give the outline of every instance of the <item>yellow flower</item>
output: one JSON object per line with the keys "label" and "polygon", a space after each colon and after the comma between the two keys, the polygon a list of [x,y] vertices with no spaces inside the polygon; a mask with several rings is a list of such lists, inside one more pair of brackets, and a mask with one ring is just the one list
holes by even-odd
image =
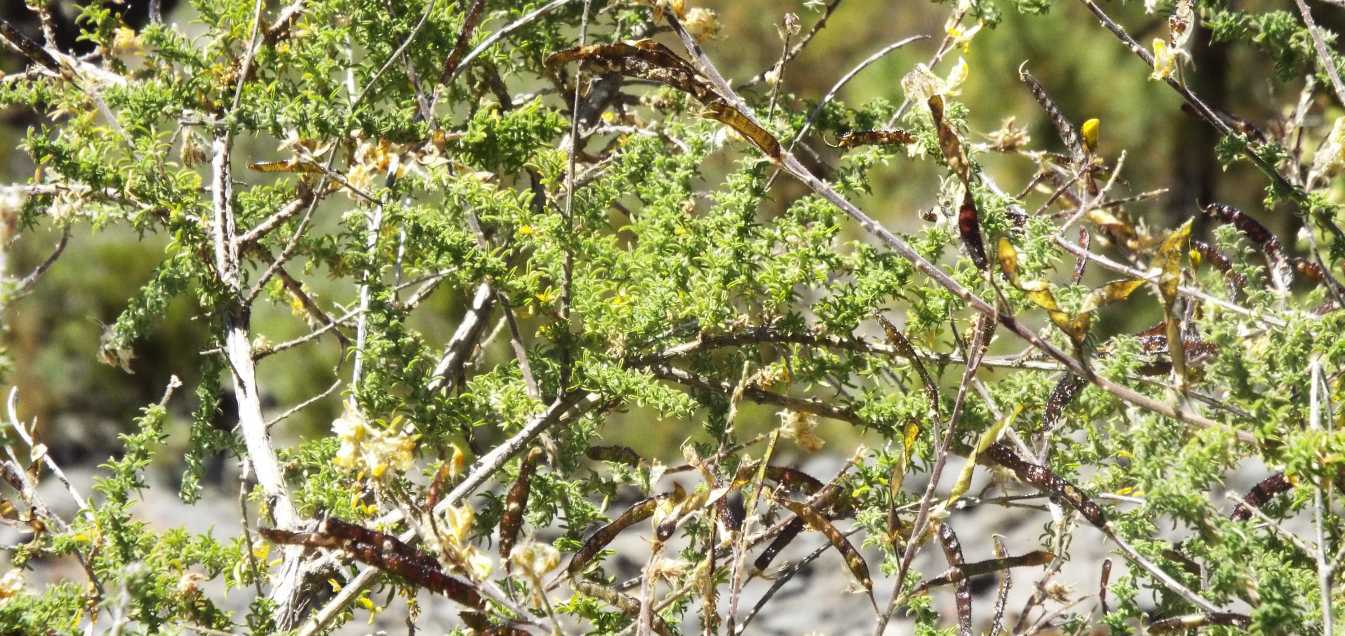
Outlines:
{"label": "yellow flower", "polygon": [[349,469],[366,470],[376,478],[382,478],[390,468],[402,473],[410,469],[414,460],[416,436],[387,432],[372,426],[355,410],[348,407],[341,417],[334,421],[331,428],[341,443],[333,462],[338,466]]}
{"label": "yellow flower", "polygon": [[1168,80],[1176,70],[1178,53],[1176,49],[1169,46],[1167,41],[1161,38],[1155,38],[1152,43],[1153,51],[1153,62],[1154,68],[1150,78],[1156,80]]}
{"label": "yellow flower", "polygon": [[1098,143],[1100,127],[1100,120],[1096,118],[1090,118],[1083,123],[1081,127],[1081,133],[1085,146],[1091,151],[1095,151]]}
{"label": "yellow flower", "polygon": [[116,29],[111,46],[111,50],[113,54],[119,57],[142,54],[145,51],[143,45],[137,33],[133,29],[123,26]]}
{"label": "yellow flower", "polygon": [[475,516],[475,509],[469,504],[463,504],[459,506],[449,507],[444,513],[448,527],[450,541],[459,547],[468,545],[468,538],[474,526]]}

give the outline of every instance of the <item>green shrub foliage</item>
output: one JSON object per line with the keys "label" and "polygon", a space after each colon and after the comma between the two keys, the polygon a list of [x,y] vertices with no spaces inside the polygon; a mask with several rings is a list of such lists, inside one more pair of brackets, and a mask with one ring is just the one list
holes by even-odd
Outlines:
{"label": "green shrub foliage", "polygon": [[[838,0],[781,4],[778,42],[749,43],[783,59],[765,69],[726,68],[698,44],[736,26],[691,1],[195,0],[166,21],[130,28],[113,2],[88,1],[77,21],[95,53],[76,58],[7,23],[0,35],[27,66],[0,79],[0,104],[35,116],[17,147],[33,164],[31,177],[2,189],[5,239],[67,235],[53,256],[70,260],[85,237],[119,230],[158,249],[159,263],[89,356],[137,371],[136,351],[175,303],[188,305],[207,345],[180,374],[193,382],[145,408],[87,493],[62,485],[56,460],[13,415],[3,517],[17,532],[0,586],[0,632],[18,633],[105,631],[325,632],[396,607],[416,620],[426,599],[452,605],[464,632],[730,633],[773,607],[746,580],[793,577],[798,557],[776,551],[800,532],[839,556],[856,592],[873,598],[876,631],[895,616],[927,633],[1044,629],[1331,633],[1343,532],[1335,490],[1345,483],[1345,426],[1336,426],[1345,353],[1339,172],[1345,165],[1345,128],[1335,33],[1309,29],[1301,3],[1153,2],[1128,7],[1091,0],[966,0],[948,5],[944,32],[904,48],[935,57],[885,80],[886,96],[858,102],[790,91],[780,77],[809,72],[793,54],[848,8]],[[1164,183],[1131,183],[1123,150],[1141,167],[1149,140],[1109,137],[1109,124],[1060,106],[1029,64],[1003,81],[1024,107],[961,100],[982,79],[971,52],[982,38],[1061,15],[1126,61],[1079,80],[1106,91],[1117,76],[1142,78],[1216,133],[1206,155],[1265,188],[1259,208],[1188,199],[1178,217],[1149,214]],[[182,502],[200,506],[207,463],[221,452],[240,466],[242,525],[200,534],[150,525],[136,513],[153,464],[176,452]],[[1231,115],[1199,95],[1192,39],[1269,59],[1277,112],[1259,121]],[[1001,561],[972,561],[1000,539],[956,532],[974,507],[1030,506],[1039,544],[993,548]],[[274,382],[315,369],[305,358],[337,361],[326,392],[274,404]],[[968,580],[986,575],[1037,588],[1025,609],[971,600]],[[890,176],[922,181],[926,210],[891,210],[872,185]],[[608,558],[619,533],[645,535],[642,574],[625,582]],[[20,311],[49,264],[5,275],[4,303]],[[1094,573],[1097,589],[1067,589],[1053,582],[1066,563]],[[829,474],[803,473],[804,459],[825,451],[850,458]],[[929,579],[910,565],[923,552],[947,559],[948,573]],[[1106,541],[1109,564],[1072,561],[1083,541]],[[79,565],[66,581],[39,585],[37,574],[55,560]],[[1261,483],[1227,497],[1235,471]],[[328,414],[317,431],[295,424],[314,411]],[[73,513],[46,500],[78,497]],[[819,601],[846,589],[808,590]],[[936,610],[953,597],[957,617]]]}

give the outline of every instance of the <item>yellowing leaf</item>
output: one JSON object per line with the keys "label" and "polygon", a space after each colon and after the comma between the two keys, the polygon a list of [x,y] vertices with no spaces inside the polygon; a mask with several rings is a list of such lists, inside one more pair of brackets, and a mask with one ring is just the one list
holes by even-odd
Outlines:
{"label": "yellowing leaf", "polygon": [[1022,405],[1017,405],[1011,412],[994,424],[981,435],[976,446],[969,455],[958,478],[944,503],[942,508],[946,510],[951,508],[954,503],[966,493],[970,486],[976,463],[977,456],[997,441],[1005,428],[1014,422],[1023,409]]}

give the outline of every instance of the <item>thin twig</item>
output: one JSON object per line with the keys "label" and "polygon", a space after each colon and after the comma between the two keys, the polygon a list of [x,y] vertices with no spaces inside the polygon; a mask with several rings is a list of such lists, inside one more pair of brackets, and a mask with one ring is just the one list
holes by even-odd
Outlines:
{"label": "thin twig", "polygon": [[[1334,59],[1321,36],[1309,9],[1304,0],[1295,0],[1297,6],[1306,26],[1311,38],[1320,63],[1330,79],[1334,91],[1340,103],[1345,106],[1345,87],[1339,75]],[[1330,632],[1330,624],[1328,621],[1326,628],[1328,636]]]}

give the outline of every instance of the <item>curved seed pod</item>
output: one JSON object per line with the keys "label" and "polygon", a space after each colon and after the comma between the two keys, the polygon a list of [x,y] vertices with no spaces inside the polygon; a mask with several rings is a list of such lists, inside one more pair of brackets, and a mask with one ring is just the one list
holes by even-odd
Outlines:
{"label": "curved seed pod", "polygon": [[[483,610],[486,605],[471,583],[444,573],[436,559],[418,551],[392,536],[343,522],[332,525],[327,520],[321,526],[334,532],[295,532],[270,528],[259,528],[259,533],[271,543],[342,550],[356,560],[400,576],[417,585],[442,594],[461,604]],[[361,540],[365,538],[380,539],[376,544]]]}
{"label": "curved seed pod", "polygon": [[523,521],[523,517],[530,494],[530,483],[532,475],[545,454],[542,449],[534,447],[521,463],[517,479],[510,489],[506,497],[504,510],[499,524],[500,534],[499,553],[502,559],[507,563]]}
{"label": "curved seed pod", "polygon": [[1006,556],[965,564],[959,567],[952,567],[942,575],[926,581],[918,587],[916,591],[924,591],[932,588],[956,583],[963,580],[1020,567],[1033,567],[1048,564],[1054,560],[1055,555],[1047,551],[1041,550],[1036,550],[1022,555]]}
{"label": "curved seed pod", "polygon": [[1107,601],[1107,597],[1112,566],[1112,560],[1109,558],[1103,561],[1101,568],[1101,574],[1099,586],[1099,598],[1101,607],[1101,611],[1104,616],[1109,613]]}
{"label": "curved seed pod", "polygon": [[949,523],[943,522],[938,524],[937,533],[946,559],[950,567],[954,569],[956,573],[954,583],[956,587],[955,598],[959,623],[959,636],[972,636],[972,601],[969,581],[963,570],[964,561],[962,548]]}
{"label": "curved seed pod", "polygon": [[1026,85],[1036,101],[1046,113],[1054,126],[1059,136],[1069,150],[1072,161],[1077,169],[1085,166],[1087,156],[1083,142],[1077,130],[1070,120],[1065,116],[1044,88],[1026,69],[1024,65],[1019,68],[1019,79]]}
{"label": "curved seed pod", "polygon": [[1168,618],[1153,622],[1148,628],[1149,634],[1174,632],[1190,630],[1205,626],[1221,625],[1245,628],[1250,625],[1250,618],[1246,615],[1224,612],[1205,614],[1193,614]]}
{"label": "curved seed pod", "polygon": [[821,490],[825,485],[819,480],[798,469],[786,467],[767,465],[766,470],[766,477],[783,487],[790,493],[811,495]]}
{"label": "curved seed pod", "polygon": [[1235,270],[1230,259],[1207,242],[1193,239],[1190,246],[1200,255],[1203,261],[1209,262],[1212,266],[1223,274],[1227,281],[1230,291],[1235,294],[1243,290],[1247,282],[1245,276]]}
{"label": "curved seed pod", "polygon": [[1032,567],[1045,565],[1054,561],[1055,555],[1049,551],[1041,550],[1036,550],[1019,555],[998,555],[1003,550],[997,550],[996,558],[963,564],[960,569],[967,578],[973,577],[1020,567]]}
{"label": "curved seed pod", "polygon": [[844,148],[851,148],[869,145],[903,145],[913,143],[916,139],[914,135],[906,131],[897,129],[898,130],[885,130],[853,131],[842,134],[833,147]]}
{"label": "curved seed pod", "polygon": [[1069,373],[1064,376],[1056,385],[1049,396],[1044,409],[1042,429],[1042,434],[1047,435],[1055,428],[1064,410],[1082,391],[1088,384],[1088,380],[1075,374]]}
{"label": "curved seed pod", "polygon": [[[383,550],[376,546],[361,542],[350,542],[344,550],[357,560],[402,577],[422,587],[442,594],[463,605],[479,609],[485,609],[486,605],[481,597],[472,585],[466,581],[444,573],[432,559],[413,559],[397,553]],[[431,568],[426,560],[435,564]]]}
{"label": "curved seed pod", "polygon": [[1224,223],[1232,225],[1264,253],[1270,266],[1272,278],[1278,287],[1287,287],[1292,269],[1285,255],[1281,242],[1269,229],[1239,209],[1223,204],[1207,204],[1202,209],[1205,215]]}
{"label": "curved seed pod", "polygon": [[791,543],[804,529],[804,520],[800,517],[796,516],[788,522],[777,536],[757,558],[753,563],[754,571],[759,572],[766,570],[781,551]]}
{"label": "curved seed pod", "polygon": [[843,534],[835,528],[827,518],[810,506],[784,498],[776,498],[779,503],[804,521],[810,528],[823,534],[842,555],[850,572],[869,594],[871,602],[877,603],[873,599],[872,582],[866,562],[860,554]]}
{"label": "curved seed pod", "polygon": [[604,461],[625,464],[632,467],[638,467],[642,459],[636,452],[628,447],[612,445],[610,446],[592,446],[585,450],[586,457],[594,461]]}
{"label": "curved seed pod", "polygon": [[[997,636],[1003,628],[1003,619],[1012,582],[1011,574],[1006,570],[1001,576],[999,580],[991,627],[989,631],[990,636]],[[992,536],[994,556],[998,559],[1005,559],[1009,557],[1002,538],[998,533]]]}
{"label": "curved seed pod", "polygon": [[972,192],[967,188],[958,215],[958,228],[963,244],[976,267],[980,270],[984,271],[988,269],[988,261],[980,228],[979,213]]}
{"label": "curved seed pod", "polygon": [[[1292,489],[1293,485],[1282,471],[1263,480],[1254,486],[1243,499],[1248,504],[1259,509],[1272,498],[1277,495]],[[1251,518],[1252,514],[1251,510],[1239,503],[1230,515],[1231,519],[1237,521],[1245,521]]]}
{"label": "curved seed pod", "polygon": [[601,528],[588,538],[581,548],[572,558],[567,570],[573,576],[581,572],[590,561],[623,530],[652,516],[659,504],[668,495],[659,495],[644,499],[634,504],[616,519]]}
{"label": "curved seed pod", "polygon": [[934,413],[939,413],[939,393],[937,385],[926,369],[915,351],[913,346],[901,331],[885,317],[881,314],[877,314],[876,317],[882,327],[889,344],[894,347],[899,355],[908,359],[922,380],[923,386]]}
{"label": "curved seed pod", "polygon": [[768,156],[777,161],[782,157],[782,149],[778,140],[718,93],[690,64],[665,46],[652,40],[646,39],[633,42],[617,42],[573,48],[553,54],[545,60],[545,65],[549,68],[575,61],[591,65],[601,71],[633,76],[664,84],[690,94],[705,106],[704,116],[718,120],[741,134]]}
{"label": "curved seed pod", "polygon": [[1102,509],[1073,484],[1060,478],[1047,467],[1027,462],[1021,458],[1006,444],[999,442],[987,447],[982,455],[1012,471],[1023,482],[1053,494],[1066,502],[1091,523],[1099,528],[1106,526],[1106,520]]}

